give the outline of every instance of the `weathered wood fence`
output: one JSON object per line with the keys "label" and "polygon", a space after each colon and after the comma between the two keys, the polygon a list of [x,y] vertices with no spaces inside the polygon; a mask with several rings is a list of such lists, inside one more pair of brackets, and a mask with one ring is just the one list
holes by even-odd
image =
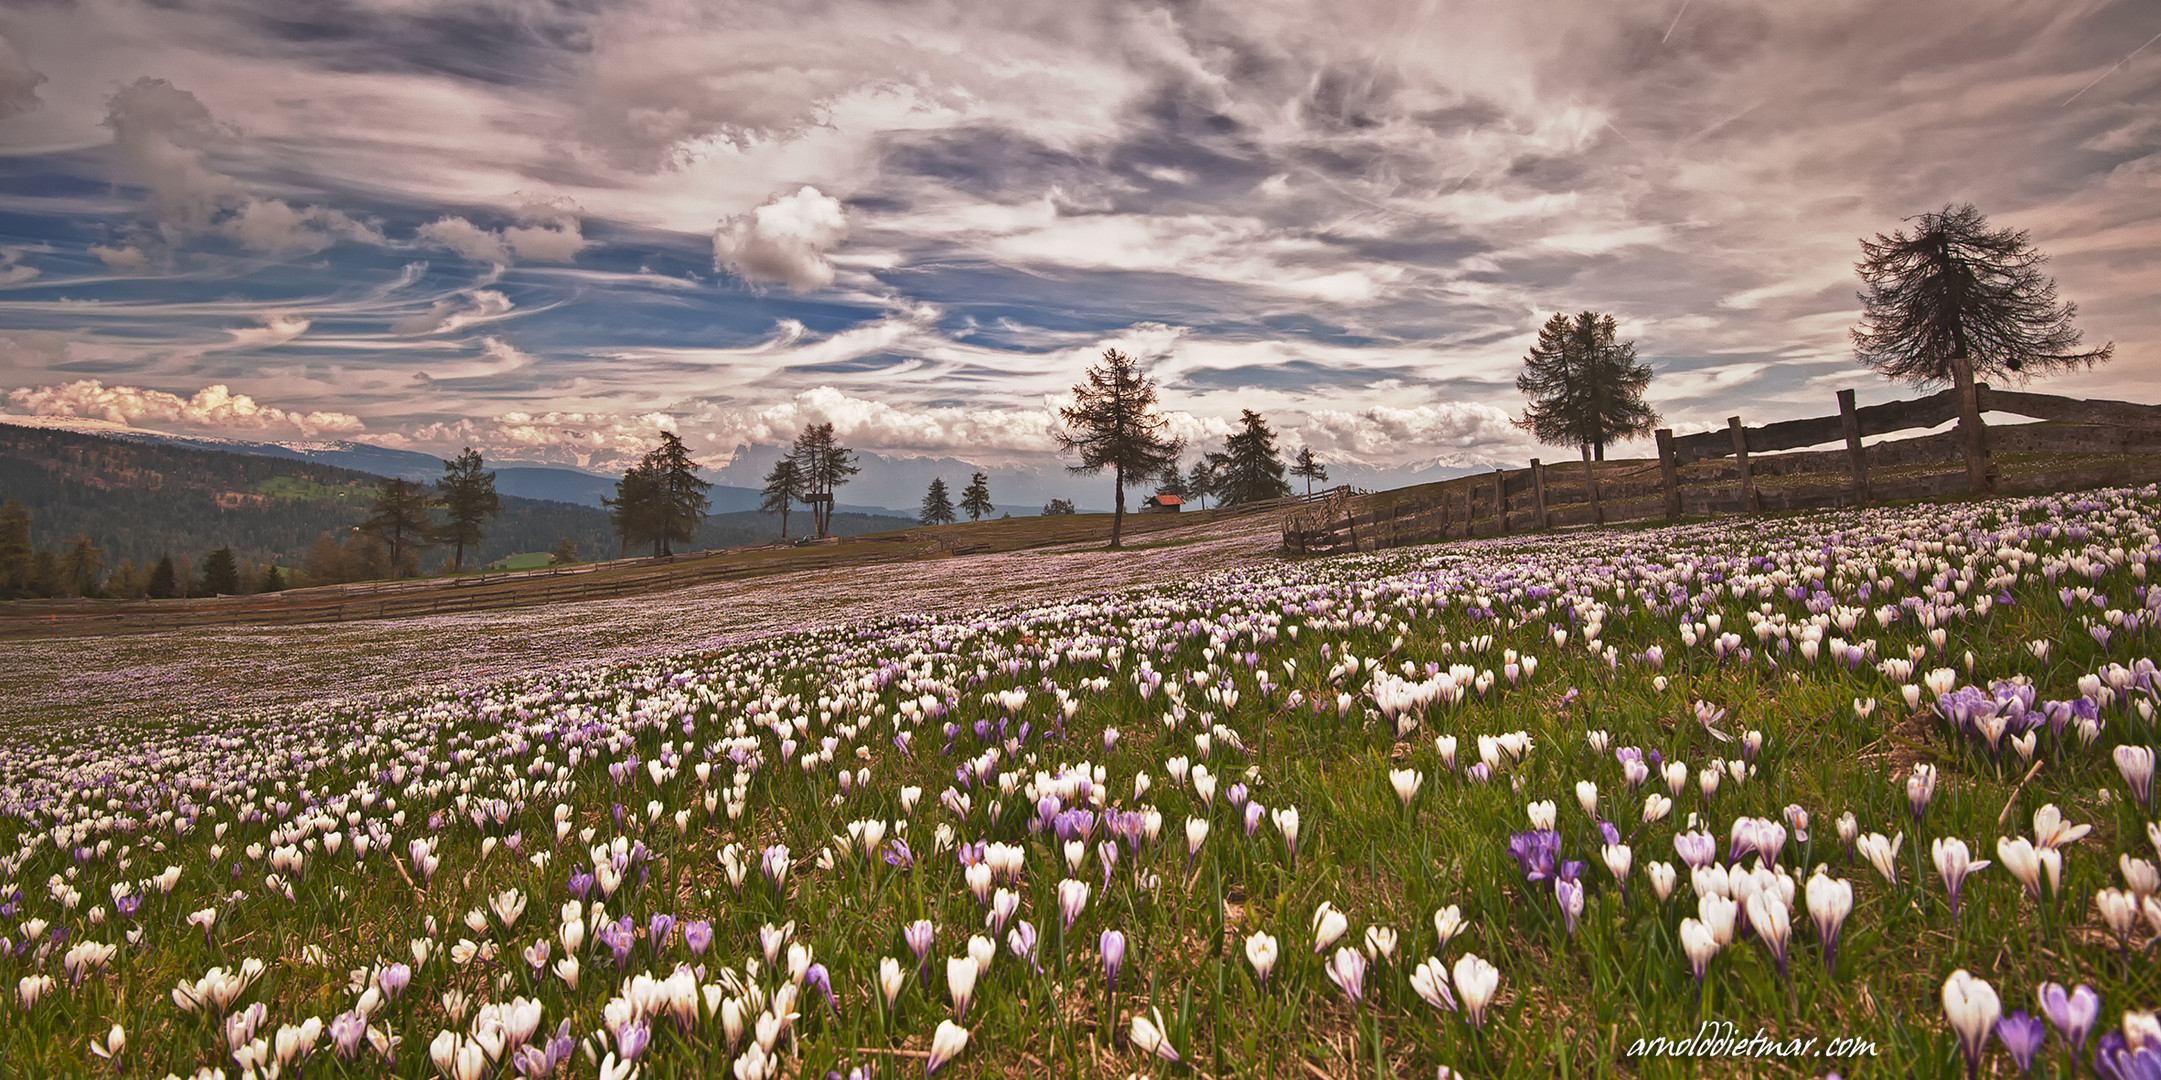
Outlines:
{"label": "weathered wood fence", "polygon": [[[1326,554],[1577,525],[1703,514],[1827,508],[1958,493],[2029,492],[2161,479],[2161,406],[2000,390],[1975,383],[1969,405],[1962,387],[1907,401],[1856,407],[1851,389],[1838,392],[1838,414],[1745,427],[1736,415],[1725,429],[1675,437],[1668,428],[1656,431],[1657,459],[1550,466],[1534,458],[1528,466],[1367,496],[1337,495],[1286,514],[1283,547],[1292,554]],[[2038,453],[2131,456],[2128,460],[2002,477],[1992,459],[1996,454]],[[1958,419],[1953,431],[1863,445],[1864,438],[1942,425]],[[1985,411],[2013,414],[2047,422],[1987,429],[1979,419]],[[1844,441],[1842,450],[1804,450]],[[1941,470],[1947,464],[1964,465],[1960,473]]]}

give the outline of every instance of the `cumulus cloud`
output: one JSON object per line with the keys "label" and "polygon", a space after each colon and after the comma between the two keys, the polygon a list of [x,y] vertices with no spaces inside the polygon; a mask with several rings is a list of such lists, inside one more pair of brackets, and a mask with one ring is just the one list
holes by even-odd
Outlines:
{"label": "cumulus cloud", "polygon": [[520,212],[526,223],[495,230],[486,229],[461,216],[447,215],[418,229],[420,240],[439,245],[471,260],[506,265],[518,259],[536,262],[570,262],[591,243],[583,237],[580,222],[572,213],[545,207],[530,207]]}
{"label": "cumulus cloud", "polygon": [[1309,413],[1297,431],[1305,446],[1363,464],[1399,464],[1410,459],[1430,457],[1446,460],[1476,449],[1481,460],[1493,448],[1523,446],[1525,437],[1510,423],[1511,415],[1496,406],[1468,403],[1440,403],[1405,408],[1378,406],[1358,411],[1318,410]]}
{"label": "cumulus cloud", "polygon": [[831,285],[836,273],[827,256],[849,232],[846,212],[839,201],[807,185],[790,195],[777,197],[749,212],[723,219],[713,235],[715,269],[731,272],[750,282],[781,282],[795,292],[809,292]]}
{"label": "cumulus cloud", "polygon": [[616,468],[652,449],[662,431],[676,431],[677,419],[663,411],[639,414],[568,411],[511,411],[493,417],[427,424],[375,439],[388,445],[449,447],[466,445],[519,460],[538,460],[596,468]]}
{"label": "cumulus cloud", "polygon": [[1039,452],[1053,449],[1049,431],[1056,414],[1052,408],[944,407],[905,406],[853,395],[829,385],[798,392],[790,400],[764,405],[707,403],[690,412],[685,427],[716,446],[729,449],[742,444],[785,445],[805,426],[832,422],[837,438],[865,449],[919,452],[972,451],[980,453]]}
{"label": "cumulus cloud", "polygon": [[[113,132],[122,180],[147,190],[152,214],[169,242],[213,232],[221,233],[248,250],[278,255],[313,254],[346,239],[380,244],[384,238],[377,229],[338,210],[317,206],[296,207],[284,200],[259,196],[238,180],[212,167],[210,149],[238,138],[235,132],[217,122],[198,96],[163,79],[144,77],[114,93],[108,100],[104,125]],[[94,253],[116,269],[137,272],[146,262],[138,248],[93,248]]]}
{"label": "cumulus cloud", "polygon": [[110,269],[120,273],[139,273],[147,269],[149,261],[147,254],[139,247],[132,245],[109,246],[92,244],[88,251]]}
{"label": "cumulus cloud", "polygon": [[502,292],[489,289],[479,289],[471,292],[464,302],[452,297],[435,301],[427,311],[398,319],[391,324],[392,333],[403,336],[418,336],[453,332],[469,326],[491,322],[508,316],[515,306]]}
{"label": "cumulus cloud", "polygon": [[322,433],[350,433],[364,431],[365,425],[354,415],[340,412],[286,410],[261,404],[248,395],[233,393],[225,383],[206,387],[185,398],[169,392],[126,385],[107,386],[98,380],[81,380],[63,384],[18,388],[8,393],[11,405],[32,415],[102,419],[131,426],[144,422],[173,423],[208,429],[257,432],[290,430],[311,438]]}
{"label": "cumulus cloud", "polygon": [[47,80],[45,75],[34,69],[15,47],[5,37],[0,37],[0,120],[36,109],[39,104],[37,88]]}

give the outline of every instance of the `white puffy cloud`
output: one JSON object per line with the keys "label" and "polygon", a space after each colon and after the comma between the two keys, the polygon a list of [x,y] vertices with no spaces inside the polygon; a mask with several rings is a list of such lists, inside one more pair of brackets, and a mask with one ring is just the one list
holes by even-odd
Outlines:
{"label": "white puffy cloud", "polygon": [[354,433],[366,428],[356,416],[341,412],[285,410],[260,404],[247,394],[235,394],[224,383],[206,387],[185,398],[169,392],[124,385],[108,386],[94,379],[55,385],[19,388],[8,393],[11,404],[33,415],[96,418],[132,426],[140,422],[164,422],[228,431],[295,431],[310,438],[321,433]]}
{"label": "white puffy cloud", "polygon": [[1510,423],[1511,414],[1493,405],[1454,402],[1407,407],[1374,406],[1360,411],[1312,410],[1297,430],[1302,443],[1318,451],[1364,464],[1398,464],[1414,459],[1462,456],[1464,460],[1487,458],[1494,449],[1526,446],[1525,436]]}
{"label": "white puffy cloud", "polygon": [[491,322],[508,316],[515,306],[503,293],[490,289],[477,289],[468,294],[470,301],[462,303],[454,297],[435,301],[428,311],[414,314],[394,321],[391,325],[392,333],[404,336],[416,336],[452,332],[469,326]]}
{"label": "white puffy cloud", "polygon": [[574,214],[556,208],[537,206],[520,211],[526,223],[495,230],[486,229],[461,216],[447,215],[420,228],[417,235],[423,241],[439,245],[471,260],[506,265],[518,259],[536,262],[570,262],[591,243],[583,237],[580,223]]}
{"label": "white puffy cloud", "polygon": [[853,395],[831,386],[820,386],[797,393],[789,400],[763,405],[707,403],[689,413],[685,429],[728,451],[741,444],[786,445],[806,425],[831,422],[838,438],[852,446],[883,451],[924,452],[971,451],[982,453],[1042,452],[1053,448],[1049,432],[1055,417],[1054,408],[947,407],[905,406]]}
{"label": "white puffy cloud", "polygon": [[139,247],[132,245],[109,246],[93,244],[88,250],[109,268],[119,273],[139,273],[147,269],[149,261],[147,254]]}
{"label": "white puffy cloud", "polygon": [[492,417],[421,425],[375,439],[388,445],[449,447],[468,446],[512,460],[536,460],[598,468],[616,468],[656,446],[660,432],[677,430],[677,419],[664,412],[637,414],[567,411],[511,411]]}
{"label": "white puffy cloud", "polygon": [[846,212],[839,201],[807,185],[790,195],[777,197],[751,211],[723,219],[713,234],[714,266],[753,282],[780,282],[799,294],[831,285],[836,273],[827,256],[849,232]]}
{"label": "white puffy cloud", "polygon": [[471,260],[507,265],[511,260],[510,251],[500,235],[476,225],[463,216],[446,216],[421,227],[417,233],[421,239],[447,248],[459,255]]}

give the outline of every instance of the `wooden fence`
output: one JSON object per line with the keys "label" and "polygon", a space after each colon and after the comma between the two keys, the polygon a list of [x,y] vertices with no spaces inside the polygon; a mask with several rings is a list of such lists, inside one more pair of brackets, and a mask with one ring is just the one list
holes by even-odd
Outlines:
{"label": "wooden fence", "polygon": [[[1340,493],[1285,515],[1284,549],[1291,554],[1331,554],[1464,537],[1504,535],[1562,526],[1722,513],[1828,508],[1959,493],[2025,493],[2161,479],[2161,406],[1999,390],[1977,383],[1967,417],[1959,388],[1912,400],[1856,408],[1852,389],[1837,392],[1838,414],[1745,427],[1736,415],[1725,429],[1675,437],[1668,428],[1656,432],[1658,459],[1549,466],[1534,458],[1528,466],[1367,496]],[[2104,454],[2124,459],[2003,477],[1992,462],[1995,454]],[[1953,431],[1863,445],[1868,437],[1937,426],[1955,420]],[[1986,429],[1978,414],[1994,411],[2048,422]],[[1809,451],[1804,448],[1842,441],[1843,449]]]}

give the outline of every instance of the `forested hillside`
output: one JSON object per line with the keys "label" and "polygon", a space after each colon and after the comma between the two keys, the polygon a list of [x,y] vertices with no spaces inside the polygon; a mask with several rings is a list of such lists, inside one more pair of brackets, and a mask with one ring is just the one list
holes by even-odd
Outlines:
{"label": "forested hillside", "polygon": [[[320,535],[345,536],[364,519],[385,477],[312,462],[140,443],[76,432],[0,424],[0,501],[19,498],[30,510],[35,546],[56,552],[80,533],[101,550],[108,567],[126,559],[145,566],[166,554],[196,557],[228,545],[244,561],[297,566]],[[508,495],[469,565],[479,565],[512,553],[555,550],[562,538],[570,539],[584,558],[614,557],[620,549],[603,510]],[[708,517],[699,533],[696,548],[726,547],[778,537],[778,517],[738,513]],[[905,526],[905,519],[837,513],[832,531],[843,536]],[[790,533],[801,535],[807,516],[798,513]],[[423,564],[432,570],[443,555],[431,552]]]}

